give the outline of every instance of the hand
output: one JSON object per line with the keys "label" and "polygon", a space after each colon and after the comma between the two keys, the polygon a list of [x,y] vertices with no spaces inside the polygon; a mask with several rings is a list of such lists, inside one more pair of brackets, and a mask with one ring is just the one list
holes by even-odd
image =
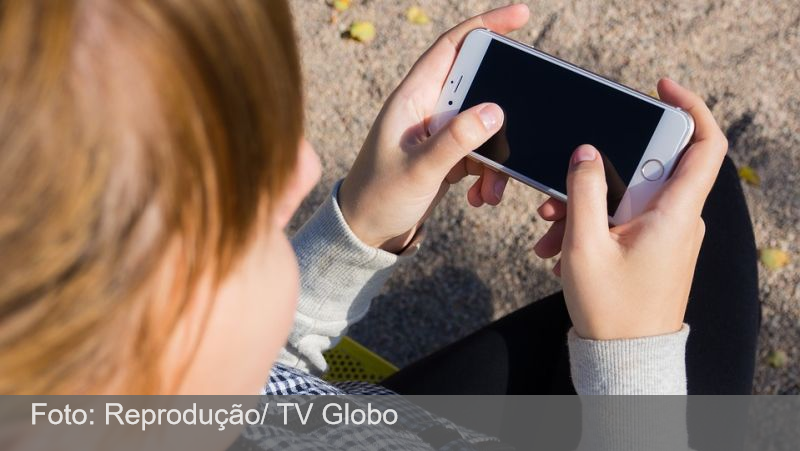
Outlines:
{"label": "hand", "polygon": [[696,126],[693,141],[662,190],[650,203],[646,211],[628,223],[608,229],[606,190],[602,159],[596,149],[588,145],[580,146],[573,155],[568,173],[568,201],[566,205],[554,199],[547,200],[538,210],[542,218],[554,222],[549,231],[539,240],[534,249],[540,257],[549,258],[561,253],[561,259],[553,271],[562,278],[564,294],[576,333],[583,338],[606,340],[661,335],[678,331],[682,325],[696,262],[706,227],[700,215],[706,198],[713,185],[727,151],[727,141],[702,99],[671,80],[664,79],[658,83],[658,92],[663,101],[682,108],[693,116]]}
{"label": "hand", "polygon": [[451,185],[470,175],[480,176],[468,193],[469,202],[475,207],[486,203],[495,205],[500,202],[508,178],[465,157],[499,130],[503,121],[503,111],[495,104],[481,104],[460,113],[433,136],[428,136],[427,124],[461,43],[468,32],[482,26],[502,34],[518,28],[527,22],[529,12],[525,5],[513,5],[488,12],[468,20],[447,32],[419,59],[399,86],[391,95],[379,114],[353,166],[339,189],[339,204],[345,219],[353,232],[366,244],[395,252],[405,247]]}

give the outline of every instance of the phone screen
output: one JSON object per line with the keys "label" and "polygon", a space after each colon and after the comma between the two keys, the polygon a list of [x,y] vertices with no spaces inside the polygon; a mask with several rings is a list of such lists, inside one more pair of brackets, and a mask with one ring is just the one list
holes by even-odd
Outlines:
{"label": "phone screen", "polygon": [[461,111],[484,102],[495,102],[504,110],[505,118],[502,129],[479,149],[478,153],[535,181],[566,194],[566,175],[571,154],[580,144],[593,144],[603,156],[608,187],[608,211],[613,215],[664,113],[664,109],[504,43],[492,39],[461,107]]}

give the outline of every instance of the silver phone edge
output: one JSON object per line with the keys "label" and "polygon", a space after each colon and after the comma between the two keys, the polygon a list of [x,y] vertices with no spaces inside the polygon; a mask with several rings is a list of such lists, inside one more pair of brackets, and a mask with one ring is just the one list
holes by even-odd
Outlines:
{"label": "silver phone edge", "polygon": [[[649,103],[654,104],[666,110],[680,114],[687,123],[684,133],[679,142],[675,156],[675,161],[661,185],[663,185],[675,169],[682,154],[686,149],[694,133],[695,124],[692,116],[683,109],[668,104],[615,81],[606,78],[530,46],[510,39],[484,28],[478,28],[472,31],[482,31],[488,33],[491,37],[521,50],[528,52],[532,51],[538,56],[553,63],[574,71],[594,80],[620,90]],[[501,164],[487,158],[475,152],[471,152],[468,157],[488,166],[545,194],[567,203],[567,195],[532,179]],[[608,215],[610,224],[617,225],[613,218],[616,215]],[[647,155],[643,155],[636,167],[639,168]]]}

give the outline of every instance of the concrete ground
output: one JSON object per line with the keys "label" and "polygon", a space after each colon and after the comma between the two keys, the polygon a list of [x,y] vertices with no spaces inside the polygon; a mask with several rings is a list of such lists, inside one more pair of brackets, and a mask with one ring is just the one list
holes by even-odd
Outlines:
{"label": "concrete ground", "polygon": [[[704,96],[730,141],[729,155],[738,163],[753,166],[761,175],[761,186],[745,186],[758,246],[782,248],[792,256],[789,265],[773,271],[759,265],[763,319],[755,387],[755,393],[800,393],[800,195],[800,8],[795,0],[765,1],[653,2],[646,0],[616,1],[528,1],[532,14],[529,25],[510,36],[645,92],[652,91],[659,77],[669,75]],[[541,261],[532,252],[533,243],[547,228],[534,211],[545,196],[517,183],[511,184],[501,207],[468,208],[463,187],[452,190],[428,225],[430,237],[417,258],[397,271],[367,317],[351,330],[351,335],[393,362],[401,366],[509,312],[559,289],[559,282],[549,271],[553,261]],[[302,208],[294,226],[306,220],[336,180],[344,176],[355,157],[380,106],[420,54],[445,30],[465,18],[507,2],[483,0],[352,0],[352,6],[332,22],[332,8],[323,0],[291,0],[301,43],[307,95],[307,135],[323,158],[323,181]],[[355,19],[374,22],[378,36],[367,45],[341,37]],[[428,25],[414,25],[404,19],[407,7],[419,4],[432,20]],[[788,358],[784,365],[768,365],[770,353],[784,351]]]}

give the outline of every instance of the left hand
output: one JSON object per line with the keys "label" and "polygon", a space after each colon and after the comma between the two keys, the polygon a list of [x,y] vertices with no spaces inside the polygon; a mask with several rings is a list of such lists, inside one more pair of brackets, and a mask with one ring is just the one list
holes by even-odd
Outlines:
{"label": "left hand", "polygon": [[392,252],[403,250],[452,184],[456,183],[468,175],[479,175],[478,179],[468,192],[469,203],[477,207],[485,203],[496,205],[500,202],[508,177],[465,157],[499,130],[503,122],[503,113],[497,105],[489,103],[481,104],[460,113],[433,136],[428,136],[427,124],[462,41],[471,30],[483,27],[499,33],[506,33],[525,25],[530,14],[526,5],[512,5],[487,12],[464,22],[442,35],[430,49],[419,59],[399,86],[391,95],[379,114],[353,166],[340,188],[338,198],[344,218],[355,235],[366,244]]}
{"label": "left hand", "polygon": [[726,155],[727,141],[708,108],[700,97],[671,80],[665,79],[658,83],[659,98],[691,114],[696,126],[693,138],[670,177],[661,189],[648,203],[644,211],[629,222],[609,228],[606,200],[607,189],[602,160],[598,151],[591,146],[580,146],[573,155],[567,177],[567,204],[550,199],[539,208],[539,215],[554,223],[534,248],[537,255],[547,258],[562,254],[553,272],[561,276],[565,300],[575,331],[580,337],[597,340],[625,339],[670,334],[682,328],[696,263],[705,233],[705,224],[701,216],[704,204]]}

